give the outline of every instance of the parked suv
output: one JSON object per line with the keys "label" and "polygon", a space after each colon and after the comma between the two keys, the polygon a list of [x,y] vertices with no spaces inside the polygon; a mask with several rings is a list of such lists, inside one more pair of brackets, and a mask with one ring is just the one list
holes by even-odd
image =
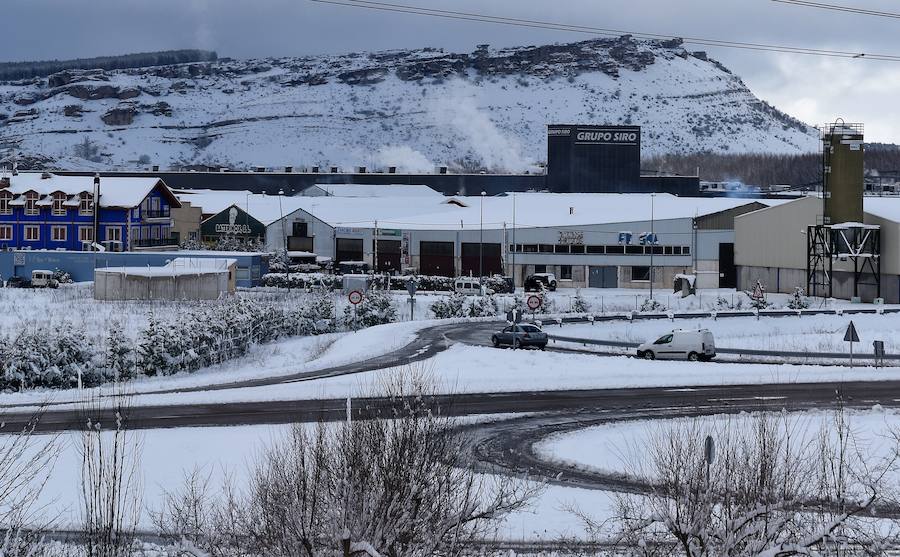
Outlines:
{"label": "parked suv", "polygon": [[526,277],[524,284],[524,288],[526,292],[537,292],[542,290],[545,288],[551,291],[555,291],[557,287],[557,281],[555,275],[551,273],[536,273]]}
{"label": "parked suv", "polygon": [[662,336],[653,342],[645,342],[637,348],[637,357],[647,359],[686,359],[690,361],[708,361],[715,357],[716,353],[714,338],[710,330],[702,329],[700,330],[675,330]]}

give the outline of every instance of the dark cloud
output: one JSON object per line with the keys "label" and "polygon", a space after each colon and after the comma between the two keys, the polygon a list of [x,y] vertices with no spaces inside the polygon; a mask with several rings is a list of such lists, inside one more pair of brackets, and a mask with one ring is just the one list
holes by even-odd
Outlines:
{"label": "dark cloud", "polygon": [[[305,0],[9,0],[4,3],[4,45],[0,55],[7,60],[66,58],[174,48],[213,48],[222,55],[240,58],[313,54],[426,46],[468,51],[481,42],[499,46],[580,40],[590,35],[457,21],[323,4]],[[472,0],[404,0],[412,4],[504,16],[549,20],[621,30],[881,53],[900,52],[900,21],[790,6],[766,0],[572,0],[550,3],[545,0],[508,0],[488,2]],[[823,122],[838,116],[867,122],[870,138],[900,141],[900,132],[894,131],[900,110],[894,108],[893,92],[900,81],[900,63],[838,60],[750,51],[695,47],[706,50],[735,71],[759,96],[812,123]],[[865,8],[900,11],[895,0],[867,0]]]}

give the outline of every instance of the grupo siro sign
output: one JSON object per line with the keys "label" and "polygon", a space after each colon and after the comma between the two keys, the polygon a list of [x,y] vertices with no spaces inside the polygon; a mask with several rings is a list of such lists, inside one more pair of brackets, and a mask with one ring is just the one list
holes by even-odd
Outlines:
{"label": "grupo siro sign", "polygon": [[576,144],[601,144],[624,145],[637,145],[640,138],[640,131],[633,131],[617,129],[580,129],[576,131],[575,140]]}

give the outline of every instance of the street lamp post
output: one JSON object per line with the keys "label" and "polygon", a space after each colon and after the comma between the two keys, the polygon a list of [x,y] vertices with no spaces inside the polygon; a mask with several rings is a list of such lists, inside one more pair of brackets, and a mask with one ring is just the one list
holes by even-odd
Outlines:
{"label": "street lamp post", "polygon": [[650,244],[650,299],[653,300],[654,274],[654,265],[655,243],[655,235],[654,231],[655,229],[654,206],[655,193],[651,193],[651,221]]}
{"label": "street lamp post", "polygon": [[485,190],[481,192],[480,215],[480,229],[479,252],[479,284],[483,284],[483,275],[484,277],[483,268],[483,204],[486,194]]}

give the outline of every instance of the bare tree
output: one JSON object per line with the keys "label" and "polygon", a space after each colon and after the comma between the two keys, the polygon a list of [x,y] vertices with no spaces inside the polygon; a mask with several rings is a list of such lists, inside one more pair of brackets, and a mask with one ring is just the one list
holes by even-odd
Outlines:
{"label": "bare tree", "polygon": [[[886,495],[885,474],[896,467],[896,448],[887,457],[873,458],[852,433],[845,413],[839,409],[831,422],[812,434],[784,415],[779,418],[764,413],[752,418],[752,427],[738,427],[734,418],[713,424],[700,420],[663,429],[655,435],[643,464],[632,465],[631,474],[646,482],[649,490],[643,495],[622,495],[617,498],[616,517],[610,522],[597,522],[588,513],[577,512],[594,535],[619,542],[624,552],[642,556],[683,555],[687,557],[784,557],[799,555],[883,554],[885,545],[895,539],[893,527],[872,519],[879,505],[896,508]],[[711,466],[706,462],[704,447],[707,434],[717,440],[715,460]]]}
{"label": "bare tree", "polygon": [[100,399],[94,398],[86,403],[84,413],[85,427],[81,434],[80,450],[82,459],[81,484],[83,527],[85,538],[85,552],[88,557],[124,557],[130,554],[134,539],[133,535],[140,516],[141,485],[140,474],[140,439],[128,430],[126,422],[129,398],[122,393],[117,393],[111,406],[107,408]]}
{"label": "bare tree", "polygon": [[43,414],[42,409],[29,419],[21,429],[12,432],[0,423],[0,531],[0,555],[36,557],[47,554],[48,548],[43,541],[43,532],[49,523],[45,508],[38,504],[39,498],[58,456],[58,435],[36,435],[36,428]]}
{"label": "bare tree", "polygon": [[[465,441],[455,434],[453,421],[428,403],[431,390],[426,382],[404,373],[384,385],[385,410],[382,416],[333,424],[293,425],[287,438],[264,451],[253,468],[249,484],[241,494],[228,486],[213,512],[193,510],[208,508],[203,482],[190,479],[181,494],[170,498],[156,522],[171,528],[181,516],[201,516],[206,518],[185,521],[195,532],[182,531],[194,543],[213,555],[317,556],[370,554],[394,557],[458,556],[470,549],[468,543],[488,535],[505,514],[522,508],[539,489],[517,479],[481,475],[460,459]],[[207,534],[196,536],[196,525],[206,524]]]}

